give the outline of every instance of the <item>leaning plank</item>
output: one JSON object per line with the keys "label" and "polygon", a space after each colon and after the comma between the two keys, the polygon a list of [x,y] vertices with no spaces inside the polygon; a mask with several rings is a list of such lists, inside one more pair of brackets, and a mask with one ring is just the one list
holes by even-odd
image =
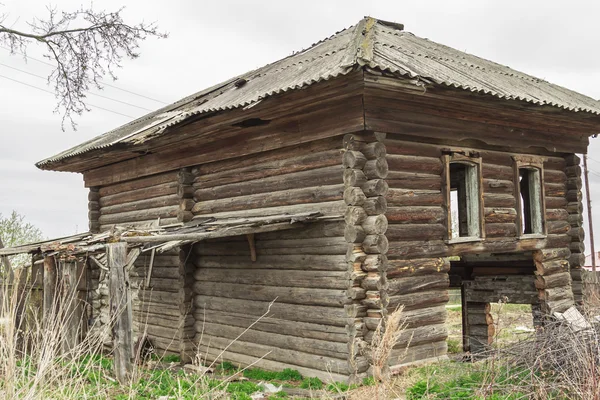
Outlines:
{"label": "leaning plank", "polygon": [[119,243],[111,243],[107,245],[107,263],[109,271],[110,309],[114,323],[112,330],[115,371],[117,378],[121,384],[127,384],[133,370],[133,360],[132,317],[128,278],[125,274],[125,268],[127,256],[127,245],[121,242]]}

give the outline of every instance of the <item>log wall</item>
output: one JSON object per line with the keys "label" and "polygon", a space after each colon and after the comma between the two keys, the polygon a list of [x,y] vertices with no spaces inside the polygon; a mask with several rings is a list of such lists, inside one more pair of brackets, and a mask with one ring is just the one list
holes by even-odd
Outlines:
{"label": "log wall", "polygon": [[348,296],[348,274],[345,255],[347,247],[344,237],[345,224],[341,217],[345,211],[343,173],[340,159],[342,141],[340,137],[218,162],[200,165],[192,168],[195,205],[191,208],[195,218],[213,217],[222,218],[274,215],[286,212],[316,212],[339,217],[337,221],[310,224],[298,229],[203,241],[194,245],[191,261],[195,264],[193,291],[193,299],[196,339],[185,346],[192,348],[209,363],[226,360],[245,366],[258,360],[257,366],[269,369],[295,368],[305,375],[331,380],[330,370],[334,378],[344,379],[349,373],[345,305],[350,303]]}
{"label": "log wall", "polygon": [[[180,204],[180,198],[178,194],[179,183],[176,170],[174,171],[100,187],[98,191],[98,222],[100,231],[108,230],[117,224],[136,226],[156,223],[159,217],[162,225],[176,222]],[[90,195],[95,192],[90,191]]]}
{"label": "log wall", "polygon": [[[191,197],[191,179],[184,169],[90,189],[89,197],[90,213],[90,228],[101,231],[109,230],[116,225],[137,226],[148,226],[159,223],[163,225],[179,222],[188,216],[185,212],[186,200]],[[147,275],[151,257],[150,253],[144,253],[138,257],[131,272],[132,297],[136,339],[147,337],[158,354],[171,353],[179,353],[186,327],[190,330],[193,325],[191,321],[184,321],[181,316],[184,306],[185,289],[184,284],[185,274],[180,267],[178,250],[162,254],[156,254],[152,263],[152,274],[147,287]],[[108,304],[106,281],[99,280],[98,304],[102,307],[99,317],[103,321],[108,319],[107,311],[104,307]],[[187,301],[191,302],[191,290],[188,288]],[[105,276],[96,265],[89,264],[99,271],[99,275]]]}
{"label": "log wall", "polygon": [[[443,144],[416,142],[404,136],[387,133],[384,141],[389,169],[386,217],[389,225],[386,234],[389,244],[387,278],[390,311],[398,305],[404,305],[406,312],[421,315],[413,333],[418,342],[413,341],[405,358],[395,362],[403,364],[421,359],[443,356],[446,351],[445,304],[448,299],[448,286],[449,256],[492,253],[512,253],[549,248],[567,248],[572,239],[568,234],[570,227],[567,206],[567,181],[565,158],[558,156],[547,156],[544,165],[544,189],[546,208],[547,237],[542,239],[519,239],[517,233],[517,203],[514,178],[513,153],[477,148],[456,147]],[[446,213],[442,188],[443,180],[442,150],[451,147],[478,153],[482,161],[482,173],[485,240],[467,243],[449,244],[445,241],[446,227]],[[544,295],[544,289],[533,290],[529,294],[534,300]],[[394,355],[404,354],[406,346],[399,343]],[[484,304],[485,300],[471,299],[472,304]],[[540,271],[538,279],[542,282],[544,273]],[[534,278],[529,276],[531,283],[526,287],[533,286]]]}

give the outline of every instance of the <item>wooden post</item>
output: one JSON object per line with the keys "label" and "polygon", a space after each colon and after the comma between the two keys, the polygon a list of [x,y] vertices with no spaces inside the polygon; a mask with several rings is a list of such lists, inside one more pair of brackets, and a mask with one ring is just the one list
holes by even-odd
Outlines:
{"label": "wooden post", "polygon": [[61,314],[63,318],[62,341],[62,350],[63,354],[67,354],[74,349],[78,343],[79,321],[77,317],[78,298],[77,293],[77,262],[74,260],[60,260],[61,300]]}
{"label": "wooden post", "polygon": [[[595,250],[593,229],[592,212],[592,207],[590,195],[589,180],[587,161],[587,154],[584,154],[583,157],[584,164],[585,186],[587,205],[588,220],[588,224],[590,240],[590,245],[592,266],[592,270],[595,274],[596,270],[596,260],[595,262],[596,255]],[[594,273],[594,279],[596,278]]]}
{"label": "wooden post", "polygon": [[127,262],[127,247],[126,243],[120,242],[107,244],[107,265],[109,269],[109,284],[110,316],[112,324],[112,332],[115,373],[118,381],[122,384],[128,383],[133,369],[133,357],[132,312],[129,279],[125,269]]}
{"label": "wooden post", "polygon": [[43,288],[43,315],[44,325],[47,327],[51,326],[55,320],[55,314],[57,310],[56,292],[57,278],[57,271],[55,259],[51,256],[45,256],[44,261]]}

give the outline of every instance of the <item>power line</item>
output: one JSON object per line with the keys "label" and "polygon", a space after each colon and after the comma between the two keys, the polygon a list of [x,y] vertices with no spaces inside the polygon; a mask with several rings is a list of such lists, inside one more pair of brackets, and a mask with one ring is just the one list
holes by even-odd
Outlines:
{"label": "power line", "polygon": [[[50,94],[55,95],[55,93],[51,91],[36,86],[2,75],[0,75],[0,77],[29,87],[45,92]],[[119,115],[129,118],[134,119],[135,117],[125,114],[112,110],[108,109],[89,103],[87,103],[88,105],[98,109],[113,113]]]}
{"label": "power line", "polygon": [[[109,87],[128,93],[160,103],[165,105],[169,104],[169,103],[144,95],[125,89],[103,82],[102,81],[102,85]],[[33,57],[31,57],[22,52],[14,51],[8,47],[0,45],[0,47],[13,53],[19,54],[24,56],[28,59],[30,59],[49,66],[56,68],[56,66],[43,60],[38,59]]]}
{"label": "power line", "polygon": [[[130,103],[106,96],[95,93],[89,92],[91,95],[106,99],[117,102],[122,104],[141,109],[147,111],[151,112],[153,110]],[[0,65],[20,72],[41,79],[45,81],[48,80],[44,77],[9,65],[0,62]]]}

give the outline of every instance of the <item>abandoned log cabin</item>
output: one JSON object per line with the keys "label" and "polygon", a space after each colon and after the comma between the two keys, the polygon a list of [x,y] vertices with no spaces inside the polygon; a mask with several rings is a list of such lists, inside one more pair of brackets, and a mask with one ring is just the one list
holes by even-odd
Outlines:
{"label": "abandoned log cabin", "polygon": [[[491,343],[493,327],[488,304],[503,298],[510,303],[532,304],[536,320],[581,301],[580,267],[584,261],[579,154],[587,151],[589,137],[600,132],[600,103],[596,100],[498,64],[407,33],[400,24],[365,18],[355,25],[286,58],[197,93],[37,164],[40,169],[82,173],[89,192],[89,228],[95,234],[120,226],[191,225],[209,221],[264,221],[242,231],[234,229],[159,251],[142,251],[130,273],[136,334],[144,329],[155,348],[188,357],[197,352],[209,362],[218,359],[275,370],[291,367],[306,375],[340,380],[363,376],[370,372],[369,354],[363,351],[381,320],[401,305],[407,325],[391,356],[391,368],[447,355],[446,305],[450,287],[462,288],[464,348],[479,352]],[[96,263],[89,263],[92,322],[105,318],[106,301],[102,302],[102,280]],[[318,219],[281,222],[281,216],[316,213]],[[236,340],[233,340],[270,308],[269,314]]]}

